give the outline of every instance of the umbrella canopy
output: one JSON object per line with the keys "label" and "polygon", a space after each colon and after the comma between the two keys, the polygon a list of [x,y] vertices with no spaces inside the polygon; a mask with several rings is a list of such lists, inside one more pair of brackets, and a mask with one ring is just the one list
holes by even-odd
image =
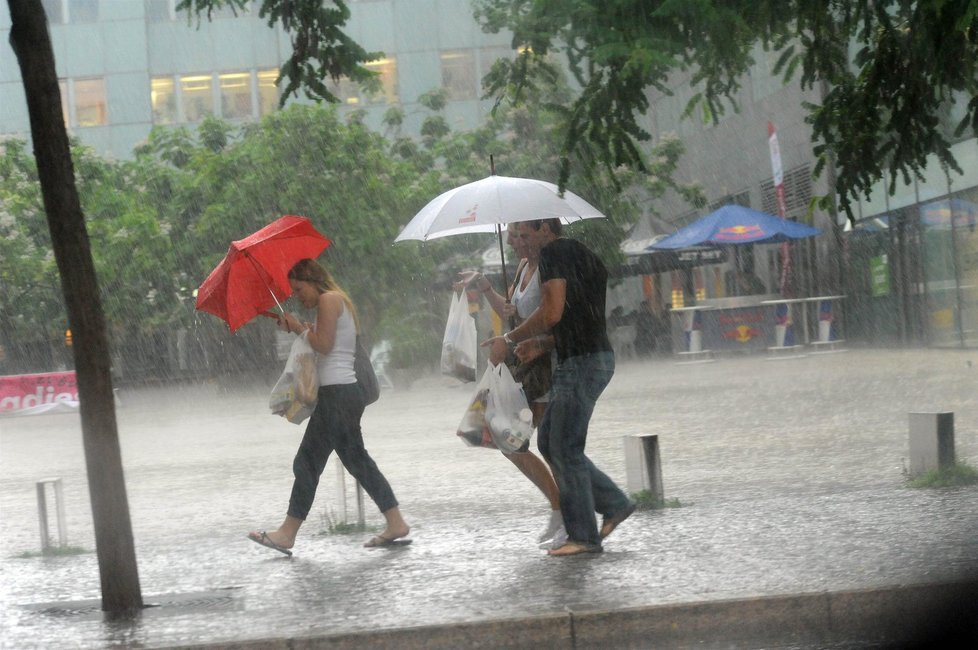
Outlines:
{"label": "umbrella canopy", "polygon": [[585,200],[567,190],[561,197],[555,184],[535,179],[500,176],[493,174],[486,178],[451,189],[436,197],[417,213],[396,238],[394,243],[411,239],[424,241],[452,235],[496,232],[498,240],[503,283],[508,285],[501,229],[507,224],[540,219],[558,218],[565,224],[589,218],[605,218],[603,214]]}
{"label": "umbrella canopy", "polygon": [[741,206],[735,205],[726,205],[678,230],[667,237],[650,245],[647,250],[679,249],[702,245],[716,246],[761,243],[776,243],[813,236],[821,233],[818,229]]}
{"label": "umbrella canopy", "polygon": [[428,240],[451,235],[485,232],[498,232],[502,226],[511,223],[541,219],[558,218],[565,224],[584,219],[605,217],[599,210],[580,197],[567,190],[561,198],[555,184],[540,180],[492,175],[486,178],[451,189],[433,199],[413,217],[396,238],[395,242],[407,240]]}
{"label": "umbrella canopy", "polygon": [[233,332],[259,314],[269,315],[267,310],[288,298],[292,292],[287,276],[289,270],[301,259],[316,258],[330,245],[330,241],[316,230],[306,217],[288,215],[280,218],[246,238],[232,242],[225,257],[200,286],[197,292],[196,308],[215,315],[226,321]]}

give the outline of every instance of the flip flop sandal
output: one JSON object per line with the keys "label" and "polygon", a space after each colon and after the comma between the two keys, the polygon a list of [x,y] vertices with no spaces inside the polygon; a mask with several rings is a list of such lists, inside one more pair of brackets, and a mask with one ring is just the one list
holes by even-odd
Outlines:
{"label": "flip flop sandal", "polygon": [[261,531],[258,536],[254,536],[250,532],[247,538],[254,542],[265,547],[278,551],[290,557],[292,556],[292,551],[274,542],[267,536],[266,531]]}

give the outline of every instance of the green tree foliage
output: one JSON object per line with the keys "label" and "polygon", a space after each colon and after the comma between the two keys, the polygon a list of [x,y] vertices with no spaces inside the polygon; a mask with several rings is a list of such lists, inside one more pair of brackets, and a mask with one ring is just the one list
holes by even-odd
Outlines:
{"label": "green tree foliage", "polygon": [[[342,30],[350,16],[350,11],[345,0],[261,0],[258,10],[259,17],[266,20],[269,27],[280,26],[291,38],[293,53],[280,70],[279,82],[286,81],[281,98],[282,107],[290,96],[297,96],[301,89],[311,99],[333,102],[337,101],[324,82],[330,77],[335,83],[344,77],[358,83],[370,84],[376,75],[361,64],[384,57],[380,52],[367,52],[345,34]],[[214,11],[228,6],[235,14],[246,11],[253,0],[181,0],[176,8],[198,18],[210,20]]]}
{"label": "green tree foliage", "polygon": [[[113,347],[134,355],[147,337],[165,340],[185,328],[205,346],[258,344],[260,339],[233,342],[219,319],[194,311],[193,291],[226,253],[229,242],[246,236],[284,214],[306,215],[333,243],[322,258],[356,301],[371,340],[390,339],[398,366],[434,361],[438,354],[449,288],[457,270],[481,267],[480,254],[496,242],[489,234],[392,244],[399,231],[422,206],[445,190],[489,175],[492,155],[498,174],[554,179],[558,168],[562,134],[558,117],[548,106],[561,104],[567,91],[557,85],[531,105],[502,108],[480,128],[465,132],[437,131],[416,140],[399,134],[400,113],[390,113],[386,137],[368,129],[354,112],[342,120],[334,106],[294,104],[255,123],[235,126],[210,116],[193,132],[183,127],[156,127],[129,161],[105,161],[77,144],[74,149],[75,170]],[[22,142],[8,141],[0,152],[0,262],[5,340],[53,340],[63,334],[64,316],[33,164]],[[573,190],[602,209],[609,218],[575,224],[569,232],[598,249],[610,264],[618,263],[618,245],[650,199],[672,189],[698,201],[700,190],[677,185],[670,178],[683,149],[677,140],[657,142],[646,173],[624,168],[614,170],[615,178],[572,176]],[[441,117],[445,93],[435,90],[424,100],[432,118]],[[256,331],[270,331],[270,320],[244,327],[241,337],[257,337]]]}
{"label": "green tree foliage", "polygon": [[60,327],[66,323],[61,297],[61,289],[56,265],[53,256],[34,160],[27,150],[24,141],[5,139],[0,144],[0,338],[0,343],[46,336],[52,332],[56,322]]}
{"label": "green tree foliage", "polygon": [[[949,149],[955,136],[978,131],[978,4],[975,0],[741,1],[697,0],[624,0],[611,3],[599,0],[475,0],[477,16],[488,31],[512,30],[514,48],[522,51],[516,60],[496,70],[489,79],[489,92],[500,100],[523,101],[528,89],[550,82],[556,69],[557,54],[565,57],[581,90],[562,114],[564,133],[559,182],[566,185],[573,162],[586,170],[599,163],[610,169],[623,165],[644,171],[648,166],[640,144],[651,137],[638,119],[649,108],[648,90],[670,94],[667,82],[674,73],[687,73],[698,92],[689,102],[687,113],[699,108],[714,118],[735,105],[734,97],[753,62],[750,52],[759,41],[767,49],[781,52],[778,70],[788,79],[799,70],[802,87],[824,90],[821,103],[807,106],[819,170],[834,162],[839,202],[849,213],[851,200],[869,192],[877,181],[888,176],[891,190],[898,179],[919,175],[932,154],[950,168],[960,171]],[[953,105],[958,119],[953,129],[943,128]]]}

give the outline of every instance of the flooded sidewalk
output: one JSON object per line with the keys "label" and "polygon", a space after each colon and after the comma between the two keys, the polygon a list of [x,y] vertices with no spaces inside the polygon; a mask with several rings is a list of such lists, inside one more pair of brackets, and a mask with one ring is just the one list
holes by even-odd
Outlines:
{"label": "flooded sidewalk", "polygon": [[[978,466],[978,352],[929,350],[855,351],[772,361],[756,356],[726,358],[711,364],[681,365],[667,358],[622,361],[592,420],[587,454],[620,485],[625,486],[624,435],[658,434],[665,492],[679,507],[637,512],[607,540],[603,555],[551,559],[535,543],[549,516],[544,497],[498,452],[467,447],[454,435],[473,388],[439,376],[421,377],[408,389],[386,391],[364,416],[365,443],[392,486],[412,527],[413,545],[394,549],[363,549],[362,544],[383,521],[367,498],[365,532],[344,532],[357,517],[355,490],[330,459],[313,510],[290,559],[246,540],[247,531],[276,527],[283,517],[291,484],[291,462],[303,430],[267,413],[268,387],[188,386],[120,392],[119,429],[142,589],[146,603],[159,604],[133,623],[106,623],[97,608],[99,580],[78,417],[61,414],[0,420],[0,512],[5,529],[0,541],[0,644],[5,648],[161,647],[296,638],[519,619],[759,598],[960,582],[978,572],[978,486],[946,490],[909,489],[903,472],[908,463],[908,412],[953,411],[958,459]],[[63,479],[68,543],[89,553],[40,558],[35,482],[52,476]]]}

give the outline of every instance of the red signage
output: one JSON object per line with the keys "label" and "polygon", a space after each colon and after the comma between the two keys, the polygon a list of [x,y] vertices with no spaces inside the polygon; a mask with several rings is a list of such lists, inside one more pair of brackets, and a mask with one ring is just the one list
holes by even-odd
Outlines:
{"label": "red signage", "polygon": [[75,371],[62,372],[22,375],[0,376],[0,413],[9,414],[17,412],[31,413],[44,412],[65,407],[78,407],[78,393]]}

